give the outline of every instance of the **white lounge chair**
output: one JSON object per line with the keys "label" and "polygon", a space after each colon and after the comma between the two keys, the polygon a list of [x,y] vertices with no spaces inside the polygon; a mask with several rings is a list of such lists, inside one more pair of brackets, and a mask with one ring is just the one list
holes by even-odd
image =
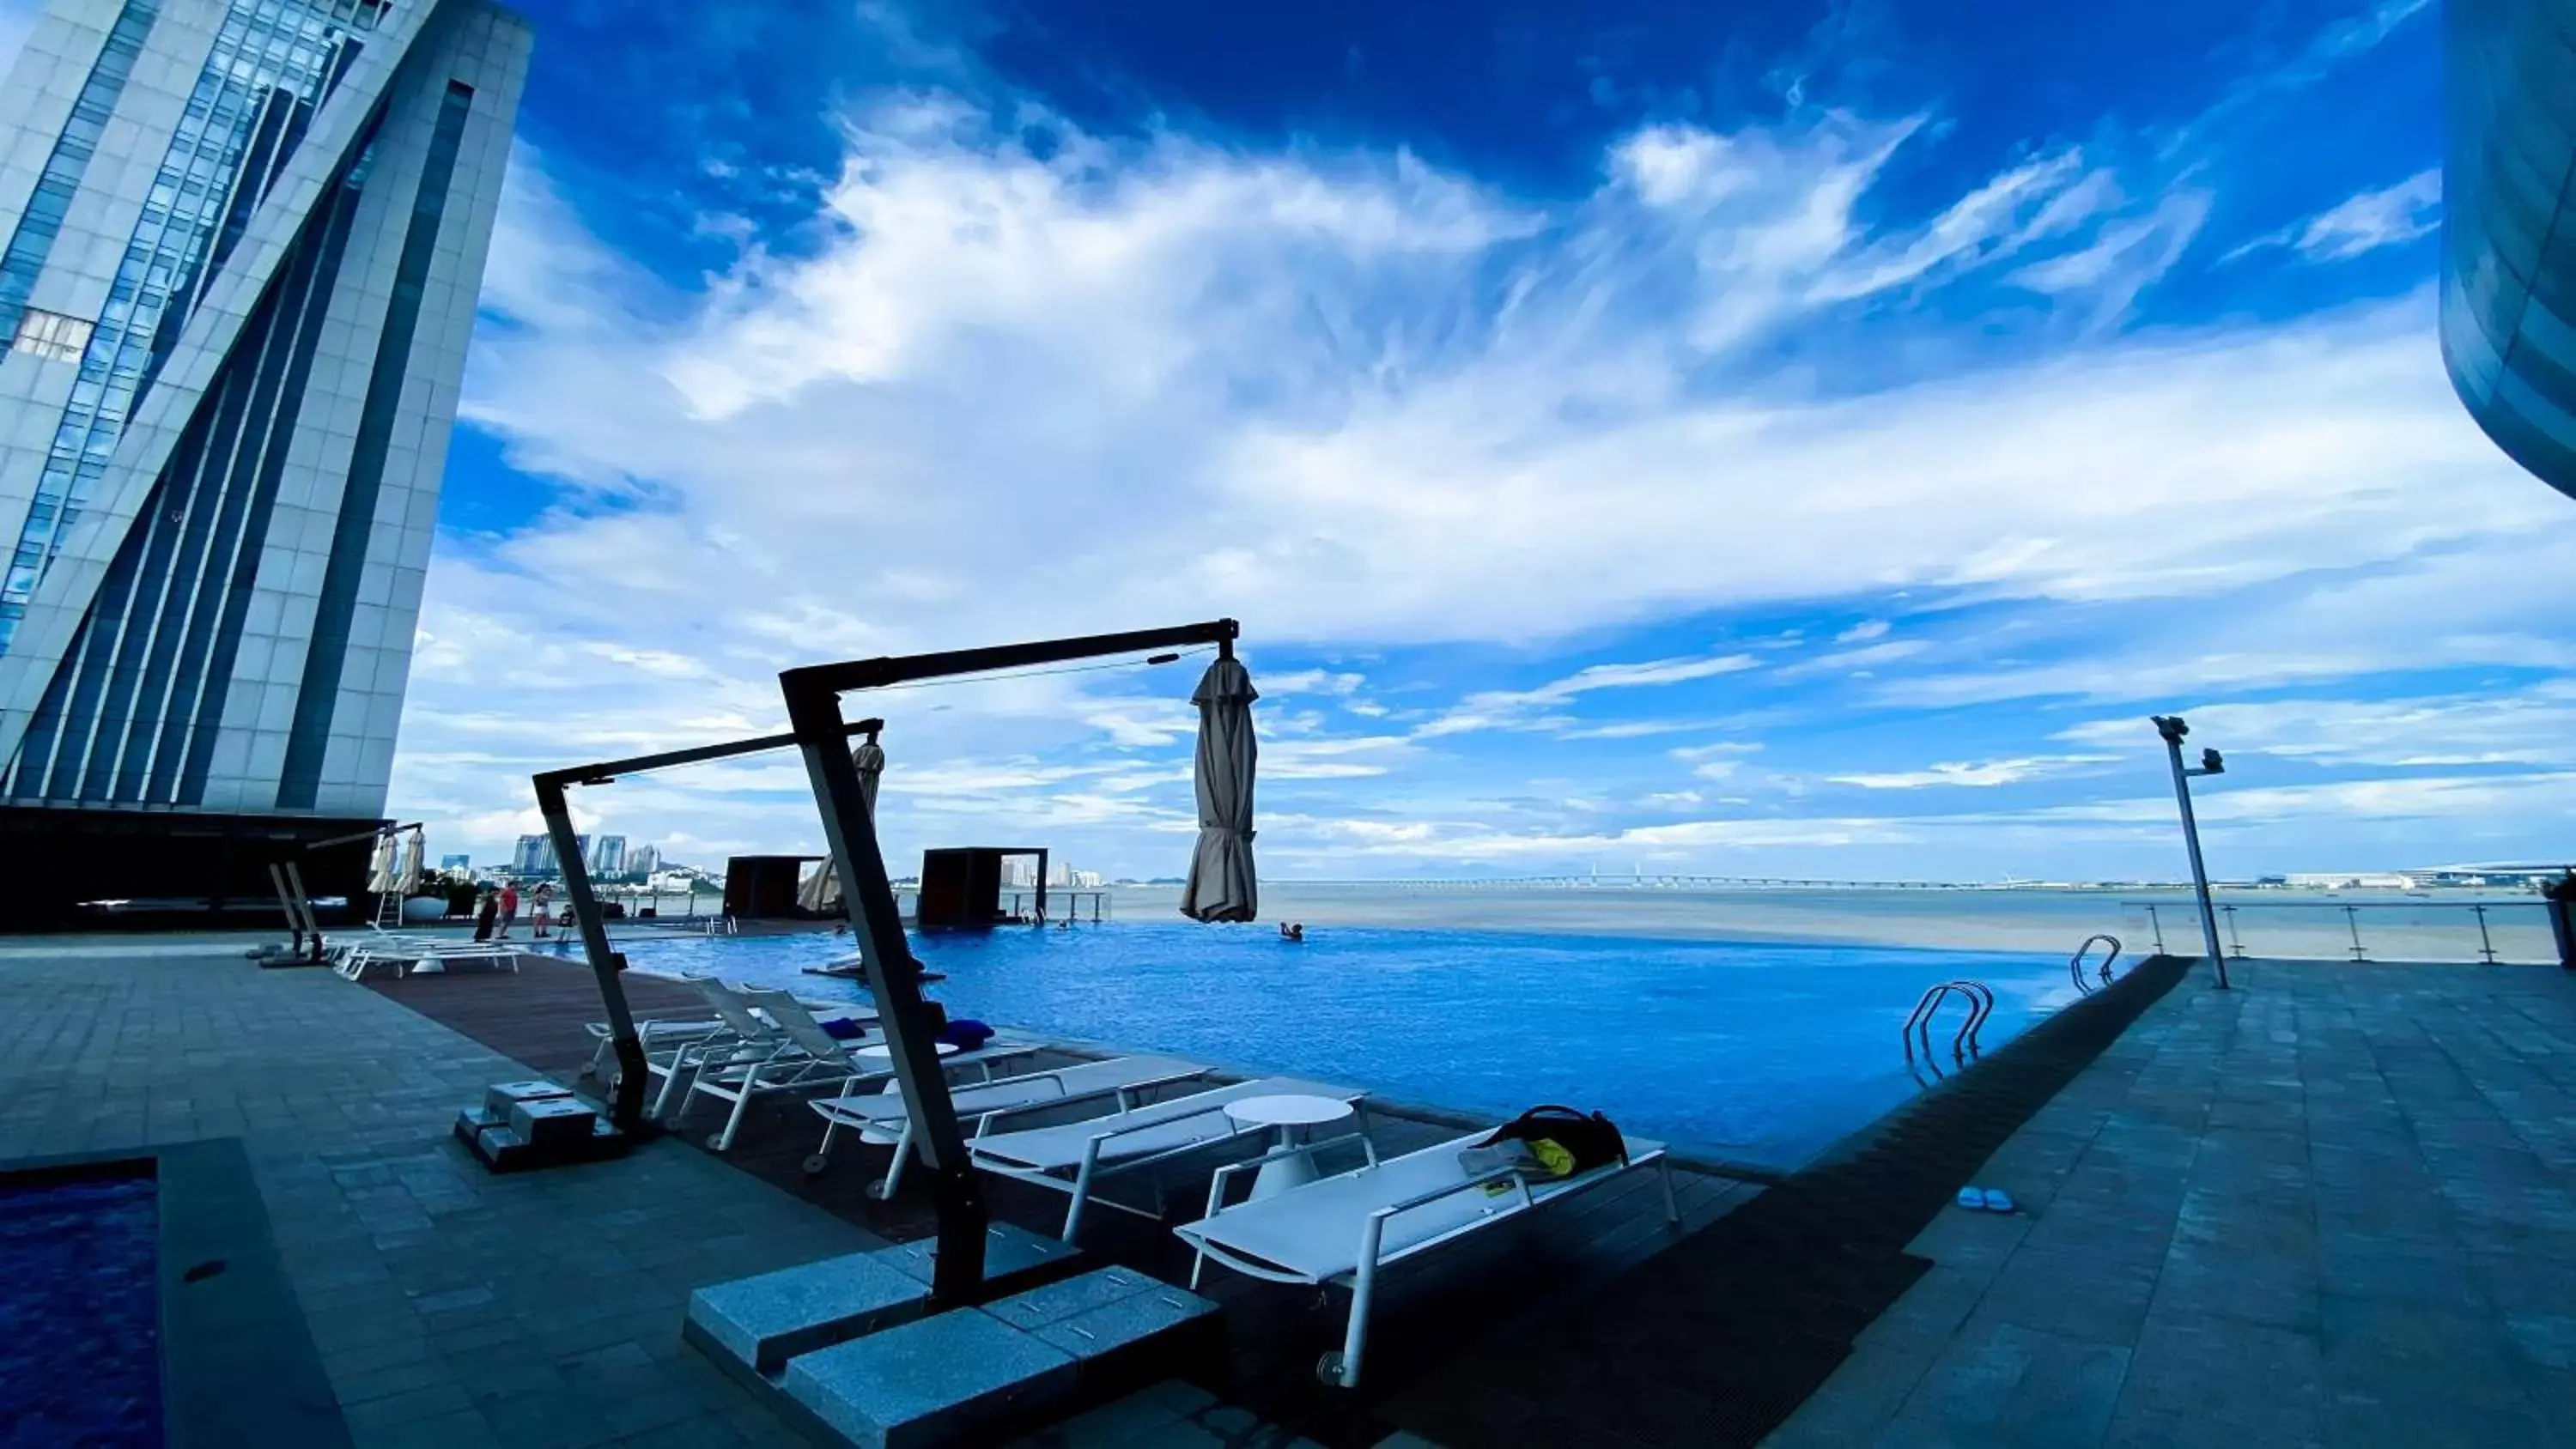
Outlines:
{"label": "white lounge chair", "polygon": [[[1006,1116],[1047,1109],[1094,1105],[1118,1112],[1133,1110],[1146,1090],[1204,1077],[1212,1068],[1172,1057],[1138,1056],[1083,1062],[1056,1069],[1001,1078],[954,1090],[951,1098],[962,1129],[971,1137],[982,1137]],[[826,1169],[837,1133],[854,1131],[862,1141],[895,1148],[884,1178],[868,1190],[881,1201],[895,1196],[914,1141],[913,1126],[904,1097],[891,1090],[811,1101],[808,1105],[827,1123],[820,1147],[802,1164],[808,1176]]]}
{"label": "white lounge chair", "polygon": [[[732,1030],[724,1019],[712,1016],[644,1017],[634,1019],[638,1036],[648,1054],[687,1044],[704,1042]],[[603,1021],[585,1022],[584,1028],[597,1044],[593,1056],[580,1074],[592,1078],[607,1064],[613,1052],[614,1034],[610,1024]],[[837,1016],[872,1026],[879,1020],[875,1015],[854,1013],[848,1003],[807,999],[799,1002],[819,1019]]]}
{"label": "white lounge chair", "polygon": [[1432,1252],[1629,1172],[1653,1167],[1660,1176],[1667,1222],[1679,1221],[1664,1144],[1630,1138],[1627,1159],[1561,1179],[1534,1177],[1514,1167],[1472,1174],[1461,1165],[1458,1154],[1491,1134],[1479,1133],[1230,1206],[1222,1204],[1229,1177],[1269,1161],[1313,1150],[1311,1145],[1290,1146],[1220,1170],[1211,1183],[1206,1217],[1174,1230],[1199,1255],[1192,1274],[1193,1289],[1208,1258],[1255,1278],[1295,1285],[1345,1284],[1352,1292],[1343,1348],[1323,1355],[1317,1372],[1326,1383],[1351,1388],[1359,1382],[1372,1296],[1380,1270]]}
{"label": "white lounge chair", "polygon": [[[880,1043],[868,1040],[839,1038],[826,1031],[803,1003],[784,991],[744,989],[740,1000],[758,1009],[777,1029],[775,1036],[742,1044],[720,1063],[700,1062],[679,1115],[698,1094],[709,1095],[732,1104],[725,1126],[707,1141],[712,1151],[728,1151],[753,1097],[784,1092],[848,1091],[854,1083],[892,1078],[891,1062],[855,1055]],[[1039,1048],[1031,1042],[995,1043],[973,1052],[954,1053],[942,1061],[947,1066],[974,1066],[988,1072],[991,1063],[1033,1053]]]}
{"label": "white lounge chair", "polygon": [[368,966],[390,966],[399,974],[417,973],[424,965],[479,962],[518,971],[519,950],[511,943],[461,941],[431,938],[387,937],[364,939],[333,948],[337,962],[334,970],[349,980],[360,980]]}
{"label": "white lounge chair", "polygon": [[649,1110],[651,1118],[663,1121],[674,1099],[702,1068],[763,1059],[774,1053],[785,1040],[782,1029],[752,1009],[750,1003],[732,988],[712,977],[683,977],[683,981],[705,997],[717,1029],[702,1035],[679,1033],[668,1049],[647,1049],[647,1076],[662,1079]]}
{"label": "white lounge chair", "polygon": [[[1267,1078],[1217,1088],[1089,1120],[981,1136],[967,1143],[975,1166],[996,1174],[1071,1194],[1061,1237],[1073,1242],[1096,1181],[1112,1175],[1144,1169],[1246,1135],[1270,1131],[1269,1127],[1238,1124],[1222,1110],[1228,1102],[1264,1095],[1312,1095],[1358,1104],[1366,1094],[1358,1090],[1283,1078]],[[1105,1199],[1106,1206],[1132,1212],[1140,1211]],[[1365,1116],[1354,1131],[1366,1141]]]}

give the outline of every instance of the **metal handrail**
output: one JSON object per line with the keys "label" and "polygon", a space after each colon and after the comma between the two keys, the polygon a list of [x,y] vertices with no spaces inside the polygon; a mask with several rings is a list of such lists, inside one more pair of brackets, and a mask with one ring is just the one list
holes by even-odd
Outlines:
{"label": "metal handrail", "polygon": [[2107,987],[2113,980],[2113,966],[2124,948],[2118,937],[2105,933],[2097,933],[2086,938],[2071,957],[2069,962],[2070,976],[2079,993],[2088,994],[2097,987],[2087,981],[2083,963],[2087,953],[2096,942],[2107,942],[2110,948],[2099,969],[2099,984]]}
{"label": "metal handrail", "polygon": [[1983,982],[1961,979],[1940,983],[1927,989],[1906,1021],[1901,1040],[1909,1063],[1913,1062],[1915,1043],[1919,1032],[1926,1060],[1932,1058],[1930,1024],[1942,1003],[1954,992],[1967,1001],[1967,1014],[1953,1037],[1952,1054],[1955,1062],[1964,1062],[1968,1056],[1981,1053],[1978,1033],[1996,1006],[1993,990]]}

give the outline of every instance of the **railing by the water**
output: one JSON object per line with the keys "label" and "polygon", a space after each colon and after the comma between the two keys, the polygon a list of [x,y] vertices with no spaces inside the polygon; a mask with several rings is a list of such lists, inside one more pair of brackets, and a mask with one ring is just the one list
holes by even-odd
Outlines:
{"label": "railing by the water", "polygon": [[[2556,964],[2559,956],[2548,918],[2549,903],[2536,896],[2526,900],[2443,901],[2421,900],[2216,902],[2221,946],[2229,956],[2374,961],[2460,962]],[[2202,949],[2197,905],[2188,899],[2120,902],[2131,930],[2150,936],[2156,953],[2172,951],[2198,955]]]}
{"label": "railing by the water", "polygon": [[[1097,923],[1110,918],[1111,893],[1108,889],[1048,887],[1044,894],[1047,920],[1057,923],[1086,920]],[[1037,898],[1033,888],[1017,888],[1003,891],[1005,911],[1012,916],[1025,917],[1031,914]]]}
{"label": "railing by the water", "polygon": [[[703,930],[708,922],[724,920],[722,891],[653,891],[645,887],[600,887],[599,899],[623,906],[623,922],[684,930]],[[1048,888],[1045,894],[1048,922],[1058,924],[1071,920],[1101,923],[1113,917],[1113,892],[1105,888]],[[1037,893],[1029,887],[1003,890],[1000,901],[1008,915],[1024,917],[1032,915]],[[918,887],[898,884],[896,891],[899,911],[907,922],[917,918]]]}

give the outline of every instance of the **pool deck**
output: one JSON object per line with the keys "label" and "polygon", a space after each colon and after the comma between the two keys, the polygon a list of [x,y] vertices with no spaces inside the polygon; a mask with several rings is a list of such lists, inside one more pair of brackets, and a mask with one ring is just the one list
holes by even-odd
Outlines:
{"label": "pool deck", "polygon": [[[1199,1290],[1225,1308],[1228,1345],[1221,1373],[1200,1386],[1243,1417],[1246,1443],[1264,1444],[1301,1434],[1331,1445],[1375,1445],[1396,1427],[1380,1413],[1386,1398],[1495,1323],[1530,1322],[1630,1269],[1758,1195],[1756,1184],[1707,1172],[1677,1168],[1673,1181],[1682,1224],[1668,1226],[1654,1177],[1641,1172],[1604,1185],[1493,1241],[1390,1278],[1374,1312],[1368,1373],[1357,1391],[1324,1388],[1313,1375],[1318,1354],[1341,1345],[1343,1299],[1209,1270]],[[368,986],[558,1080],[571,1082],[594,1048],[579,1026],[599,1013],[588,970],[532,958],[517,975],[464,974],[405,977],[370,972]],[[820,1139],[820,1123],[801,1101],[770,1097],[753,1103],[735,1145],[717,1161],[891,1242],[926,1238],[936,1231],[926,1174],[910,1174],[896,1200],[880,1203],[864,1190],[883,1169],[885,1150],[845,1144],[826,1173],[808,1177],[801,1165]],[[1197,1217],[1207,1181],[1205,1165],[1170,1192],[1160,1221],[1097,1209],[1085,1216],[1081,1244],[1093,1256],[1178,1284],[1188,1282],[1192,1259],[1169,1225]],[[1367,1124],[1381,1154],[1393,1155],[1456,1138],[1490,1123],[1372,1100]],[[982,1183],[993,1216],[1049,1236],[1060,1230],[1068,1199],[1063,1195],[987,1174]],[[630,971],[624,985],[638,1014],[701,1015],[704,999],[678,981]],[[694,1126],[655,1151],[699,1152],[716,1115],[710,1107],[684,1119]],[[1137,1192],[1112,1187],[1110,1196],[1137,1200]],[[1034,1058],[1039,1067],[1074,1059]]]}
{"label": "pool deck", "polygon": [[57,955],[24,937],[0,951],[0,1158],[124,1150],[208,1138],[240,1138],[265,1204],[279,1256],[357,1446],[796,1445],[804,1442],[678,1337],[690,1288],[874,1245],[869,1236],[823,1211],[755,1186],[699,1152],[648,1152],[574,1171],[487,1176],[447,1134],[455,1113],[491,1082],[525,1077],[522,1065],[323,969],[261,971],[230,937],[195,953],[158,944],[127,952],[68,937]]}
{"label": "pool deck", "polygon": [[2234,991],[2220,993],[2199,966],[2005,1145],[1975,1177],[2016,1197],[2017,1216],[1947,1211],[1910,1245],[1933,1266],[1863,1334],[1843,1367],[1767,1442],[1773,1446],[1952,1445],[2576,1446],[2576,975],[2546,968],[2233,961]]}
{"label": "pool deck", "polygon": [[[1793,1204],[1809,1173],[1771,1192],[1694,1174],[1685,1198],[1695,1234],[1675,1245],[1628,1194],[1603,1200],[1565,1235],[1526,1241],[1394,1305],[1374,1387],[1339,1413],[1288,1384],[1340,1316],[1289,1290],[1224,1282],[1240,1386],[1300,1411],[1270,1417],[1331,1443],[1373,1443],[1397,1422],[1467,1425],[1448,1445],[1531,1442],[1492,1415],[1485,1379],[1500,1352],[1617,1316],[1624,1292],[1697,1302],[1685,1334],[1637,1342],[1621,1402],[1551,1359],[1514,1387],[1564,1444],[1750,1443],[1730,1427],[1757,1423],[1773,1445],[2576,1445],[2576,976],[2545,968],[2241,961],[2225,994],[2196,967],[2099,1052],[2083,1042],[2043,1105],[1975,1140],[1973,1181],[2010,1189],[2022,1209],[2011,1217],[1944,1209],[1894,1245],[1895,1280],[1862,1285],[1857,1337],[1819,1389],[1723,1423],[1703,1399],[1753,1345],[1802,1325],[1730,1321],[1725,1247],[1763,1199]],[[788,1445],[804,1442],[677,1337],[689,1288],[919,1234],[918,1204],[876,1204],[856,1192],[874,1152],[808,1182],[794,1168],[813,1135],[783,1104],[725,1158],[675,1143],[588,1168],[491,1178],[447,1138],[447,1122],[489,1082],[578,1065],[593,1003],[564,966],[360,989],[321,970],[261,971],[239,957],[246,941],[118,942],[94,937],[0,941],[0,1159],[236,1136],[252,1161],[285,1268],[355,1442],[361,1445]],[[1276,1446],[1293,1436],[1205,1390],[1169,1386],[1042,1443]],[[1176,1278],[1169,1230],[1103,1213],[1098,1252]],[[1923,1098],[1922,1119],[1984,1101],[2011,1068]],[[1911,1172],[1909,1192],[1950,1186],[1950,1154]],[[1061,1211],[1060,1196],[1019,1202],[995,1185],[1001,1215]],[[1390,1147],[1451,1130],[1414,1120]]]}

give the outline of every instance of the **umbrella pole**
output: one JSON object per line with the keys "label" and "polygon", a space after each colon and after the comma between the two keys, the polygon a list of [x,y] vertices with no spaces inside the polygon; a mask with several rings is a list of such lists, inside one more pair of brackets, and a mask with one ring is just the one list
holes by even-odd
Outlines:
{"label": "umbrella pole", "polygon": [[936,1050],[943,1014],[922,996],[920,964],[912,957],[857,769],[845,744],[849,730],[835,689],[792,671],[781,677],[790,723],[803,754],[869,988],[877,1004],[918,1151],[930,1176],[938,1224],[931,1299],[937,1307],[970,1306],[985,1298],[985,1249],[989,1218]]}
{"label": "umbrella pole", "polygon": [[585,955],[595,976],[609,1022],[614,1056],[618,1064],[610,1117],[617,1129],[633,1134],[644,1129],[644,1102],[648,1073],[645,1054],[619,975],[625,968],[624,958],[613,950],[569,812],[564,783],[552,775],[538,775],[533,784],[562,875],[567,899],[574,911]]}

